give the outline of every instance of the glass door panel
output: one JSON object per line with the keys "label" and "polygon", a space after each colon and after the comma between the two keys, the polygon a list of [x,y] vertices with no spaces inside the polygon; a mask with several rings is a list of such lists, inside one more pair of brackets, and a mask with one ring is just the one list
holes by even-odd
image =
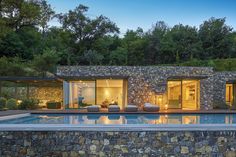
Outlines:
{"label": "glass door panel", "polygon": [[96,96],[97,94],[96,101],[99,106],[100,104],[102,108],[106,108],[110,105],[116,105],[120,106],[121,109],[123,109],[125,101],[124,98],[126,94],[126,93],[123,92],[127,90],[122,88],[125,88],[123,87],[124,85],[123,81],[124,80],[103,79],[105,80],[97,80],[97,88],[96,86],[97,91]]}
{"label": "glass door panel", "polygon": [[181,108],[181,81],[168,81],[168,109],[176,109]]}
{"label": "glass door panel", "polygon": [[69,81],[71,82],[64,83],[64,91],[69,92],[67,93],[64,92],[64,100],[67,109],[68,108],[79,108],[84,107],[95,104],[95,81]]}
{"label": "glass door panel", "polygon": [[193,80],[184,80],[186,81],[182,81],[182,108],[185,109],[196,110],[198,108],[199,104],[199,81]]}

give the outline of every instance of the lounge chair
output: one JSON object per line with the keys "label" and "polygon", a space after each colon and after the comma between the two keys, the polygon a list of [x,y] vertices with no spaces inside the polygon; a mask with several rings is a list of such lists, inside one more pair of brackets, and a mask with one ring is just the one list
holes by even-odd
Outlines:
{"label": "lounge chair", "polygon": [[145,103],[143,109],[144,111],[151,112],[156,112],[160,110],[160,107],[158,105],[154,105],[150,103]]}
{"label": "lounge chair", "polygon": [[108,111],[111,112],[119,112],[120,111],[120,107],[117,105],[111,105],[108,107]]}
{"label": "lounge chair", "polygon": [[100,108],[100,106],[96,105],[91,105],[93,106],[88,106],[87,109],[88,112],[99,112]]}
{"label": "lounge chair", "polygon": [[125,111],[128,112],[137,112],[138,111],[138,107],[134,105],[128,105],[125,107]]}

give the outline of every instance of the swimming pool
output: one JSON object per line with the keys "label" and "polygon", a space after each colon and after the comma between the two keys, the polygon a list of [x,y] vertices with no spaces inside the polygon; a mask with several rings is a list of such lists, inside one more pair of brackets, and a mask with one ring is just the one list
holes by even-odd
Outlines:
{"label": "swimming pool", "polygon": [[111,125],[142,124],[156,125],[163,124],[189,124],[187,125],[196,124],[236,124],[236,114],[31,114],[23,117],[4,120],[0,120],[0,124],[57,124],[88,125]]}

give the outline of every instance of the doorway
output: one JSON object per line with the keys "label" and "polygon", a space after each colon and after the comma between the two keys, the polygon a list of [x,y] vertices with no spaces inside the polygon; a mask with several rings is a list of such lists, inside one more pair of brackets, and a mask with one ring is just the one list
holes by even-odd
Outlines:
{"label": "doorway", "polygon": [[195,110],[199,109],[199,104],[200,92],[199,94],[200,88],[200,81],[198,80],[171,80],[173,81],[168,81],[168,109],[180,109],[191,110]]}

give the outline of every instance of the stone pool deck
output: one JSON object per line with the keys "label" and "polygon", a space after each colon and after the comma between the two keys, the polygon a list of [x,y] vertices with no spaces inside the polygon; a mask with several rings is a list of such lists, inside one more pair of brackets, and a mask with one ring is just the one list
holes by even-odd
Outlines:
{"label": "stone pool deck", "polygon": [[179,114],[202,114],[207,113],[212,114],[235,113],[236,115],[236,110],[207,110],[209,111],[203,110],[205,111],[199,110],[185,110],[175,109],[163,110],[156,112],[147,112],[143,111],[133,112],[127,112],[123,111],[117,112],[108,112],[108,110],[107,109],[103,109],[99,112],[87,112],[87,110],[85,109],[75,110],[77,109],[70,109],[68,110],[14,110],[0,111],[0,117],[5,116],[15,115],[20,114],[30,113],[41,114],[71,114],[85,114],[83,113],[90,114],[117,114],[115,113],[122,114],[130,113],[135,114],[158,114],[156,113],[163,114],[174,114],[172,113]]}

